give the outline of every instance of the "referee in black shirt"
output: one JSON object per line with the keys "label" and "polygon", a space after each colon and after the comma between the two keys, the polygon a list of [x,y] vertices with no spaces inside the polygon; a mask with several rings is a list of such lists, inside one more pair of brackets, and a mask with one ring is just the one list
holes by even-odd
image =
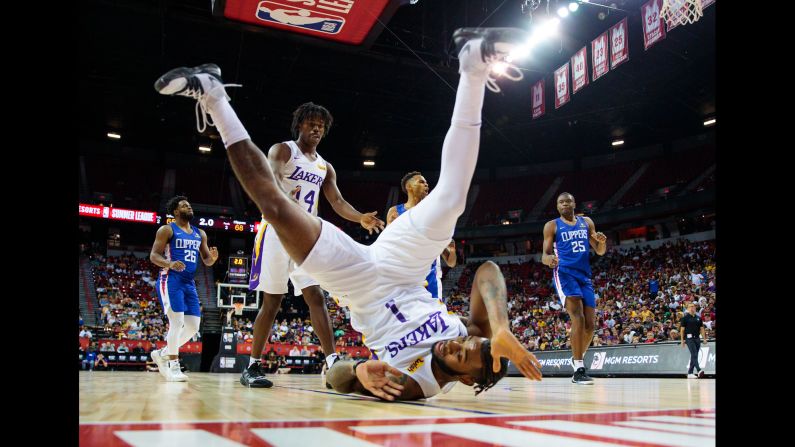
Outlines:
{"label": "referee in black shirt", "polygon": [[[703,324],[701,318],[696,315],[696,308],[694,302],[690,302],[687,307],[688,313],[681,319],[680,331],[681,345],[683,348],[686,342],[691,355],[690,364],[688,372],[688,378],[702,378],[705,372],[698,366],[698,355],[701,343],[699,336],[706,342],[705,329]],[[692,373],[694,368],[698,371],[698,375]]]}

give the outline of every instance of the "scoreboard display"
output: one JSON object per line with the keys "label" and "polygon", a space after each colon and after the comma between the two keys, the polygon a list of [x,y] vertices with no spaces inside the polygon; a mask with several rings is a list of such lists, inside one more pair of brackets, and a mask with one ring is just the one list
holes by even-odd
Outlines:
{"label": "scoreboard display", "polygon": [[[79,204],[79,215],[89,217],[112,220],[121,220],[126,221],[162,225],[169,224],[175,221],[174,216],[168,214],[164,215],[158,215],[155,211],[133,210],[125,209],[100,205]],[[212,229],[242,233],[257,233],[261,222],[252,222],[239,220],[218,216],[195,216],[191,223],[199,228]]]}
{"label": "scoreboard display", "polygon": [[230,256],[228,266],[228,278],[230,283],[237,284],[247,284],[249,280],[249,258],[242,256]]}

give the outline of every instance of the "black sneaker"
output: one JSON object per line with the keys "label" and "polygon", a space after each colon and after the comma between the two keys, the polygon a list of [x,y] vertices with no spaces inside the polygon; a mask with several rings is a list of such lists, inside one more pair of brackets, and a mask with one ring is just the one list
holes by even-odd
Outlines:
{"label": "black sneaker", "polygon": [[225,87],[240,87],[240,84],[224,84],[221,78],[221,70],[217,65],[209,63],[194,67],[181,67],[173,69],[166,73],[156,80],[154,87],[159,94],[174,96],[184,96],[197,100],[196,108],[197,126],[197,131],[202,134],[208,125],[215,126],[208,114],[208,100],[216,100],[222,96],[228,100],[232,99],[226,93]]}
{"label": "black sneaker", "polygon": [[265,373],[260,362],[255,362],[246,369],[243,372],[240,379],[240,383],[244,386],[254,388],[269,388],[273,386],[273,383],[265,377]]}
{"label": "black sneaker", "polygon": [[[496,83],[496,78],[503,77],[513,81],[520,81],[523,77],[523,72],[511,64],[514,52],[520,53],[529,36],[526,31],[515,28],[459,28],[454,32],[453,41],[458,51],[459,65],[459,72],[486,77],[486,87],[497,94],[502,90]],[[493,73],[492,68],[497,69],[498,63],[501,68]],[[509,72],[516,72],[512,76]]]}
{"label": "black sneaker", "polygon": [[593,379],[586,375],[586,371],[584,367],[579,367],[575,372],[572,378],[572,382],[581,385],[593,385]]}

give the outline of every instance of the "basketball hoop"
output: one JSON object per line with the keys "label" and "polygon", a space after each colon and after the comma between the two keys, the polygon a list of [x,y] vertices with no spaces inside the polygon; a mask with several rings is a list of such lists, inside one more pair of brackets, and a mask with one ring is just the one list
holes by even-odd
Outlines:
{"label": "basketball hoop", "polygon": [[234,314],[237,316],[241,316],[243,314],[243,310],[244,304],[239,302],[235,303],[233,303],[234,310]]}
{"label": "basketball hoop", "polygon": [[703,15],[702,0],[663,0],[662,8],[659,15],[665,20],[669,29],[679,25],[691,24],[699,20]]}

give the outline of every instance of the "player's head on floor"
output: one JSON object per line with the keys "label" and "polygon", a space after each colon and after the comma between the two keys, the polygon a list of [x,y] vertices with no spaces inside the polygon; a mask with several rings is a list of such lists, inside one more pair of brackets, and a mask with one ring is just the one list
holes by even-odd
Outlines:
{"label": "player's head on floor", "polygon": [[293,138],[296,140],[302,139],[311,144],[316,145],[329,133],[333,123],[333,118],[330,112],[323,106],[311,102],[307,102],[299,106],[293,113],[292,129]]}
{"label": "player's head on floor", "polygon": [[463,336],[435,343],[432,348],[432,362],[442,372],[450,377],[469,386],[475,385],[475,395],[492,387],[507,374],[508,359],[500,358],[501,367],[499,372],[493,372],[493,359],[491,352],[490,339],[474,336]]}
{"label": "player's head on floor", "polygon": [[187,198],[187,197],[179,195],[174,197],[167,202],[166,208],[166,212],[172,215],[176,218],[181,218],[185,220],[190,221],[194,216],[192,208]]}
{"label": "player's head on floor", "polygon": [[429,193],[429,187],[427,181],[419,171],[411,171],[404,175],[401,181],[401,190],[408,195],[412,195],[418,198],[424,198]]}
{"label": "player's head on floor", "polygon": [[576,205],[575,199],[573,195],[567,192],[562,192],[557,198],[557,209],[560,214],[565,217],[569,219],[573,218],[574,212]]}

